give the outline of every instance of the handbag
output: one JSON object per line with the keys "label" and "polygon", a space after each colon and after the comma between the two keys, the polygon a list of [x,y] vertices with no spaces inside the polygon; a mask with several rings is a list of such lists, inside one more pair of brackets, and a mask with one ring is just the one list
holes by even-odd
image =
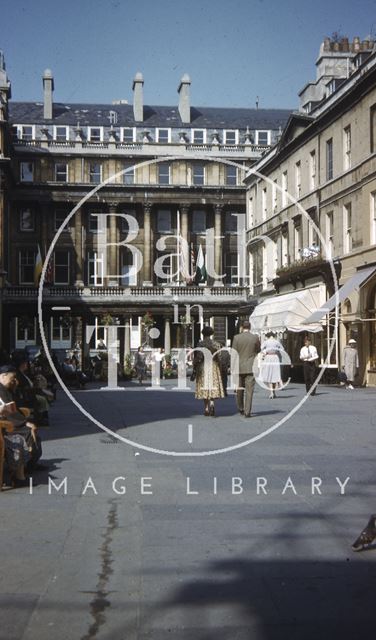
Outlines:
{"label": "handbag", "polygon": [[196,377],[196,372],[197,371],[193,370],[190,376],[190,381],[193,381],[191,382],[195,381]]}

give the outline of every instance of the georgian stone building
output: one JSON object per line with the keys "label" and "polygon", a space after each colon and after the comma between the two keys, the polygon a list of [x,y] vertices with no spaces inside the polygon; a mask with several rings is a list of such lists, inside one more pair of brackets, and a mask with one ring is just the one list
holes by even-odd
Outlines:
{"label": "georgian stone building", "polygon": [[[145,340],[143,318],[150,313],[160,334],[153,344],[167,349],[193,343],[200,333],[198,323],[188,326],[180,319],[186,315],[187,305],[201,305],[205,321],[214,323],[218,338],[224,342],[232,337],[240,309],[250,304],[249,285],[238,273],[238,251],[235,214],[245,214],[245,190],[243,181],[246,171],[276,142],[291,113],[286,110],[212,108],[197,108],[191,105],[189,76],[184,75],[179,86],[177,105],[168,107],[144,105],[142,74],[136,74],[133,85],[133,105],[121,100],[110,104],[70,104],[53,102],[54,80],[50,70],[43,74],[43,100],[39,103],[10,101],[10,87],[2,57],[0,78],[1,108],[0,128],[2,181],[7,185],[1,192],[2,239],[0,265],[6,273],[2,288],[3,322],[2,343],[9,349],[38,344],[36,267],[41,255],[43,261],[55,235],[59,232],[47,270],[43,295],[43,321],[50,348],[69,349],[78,344],[85,351],[85,326],[95,325],[91,348],[104,336],[106,322],[120,324],[120,357]],[[203,283],[193,284],[186,271],[194,272],[200,244],[206,260],[212,259],[211,275]],[[181,235],[186,243],[185,265],[183,269],[176,235]],[[104,232],[103,224],[107,232],[108,251],[101,251],[98,239]],[[163,275],[154,273],[155,262],[164,256]],[[137,221],[137,232],[130,237],[129,217]],[[194,307],[191,315],[198,321],[200,307]],[[75,212],[63,228],[64,220],[74,208]],[[206,231],[213,229],[209,247]]]}
{"label": "georgian stone building", "polygon": [[339,41],[326,39],[320,49],[316,80],[304,87],[300,94],[300,111],[292,114],[278,144],[255,165],[258,174],[250,174],[246,179],[247,191],[248,238],[251,255],[252,293],[258,296],[260,303],[251,316],[255,328],[262,332],[270,328],[279,332],[293,360],[297,364],[303,333],[312,333],[321,357],[321,364],[325,363],[334,332],[336,305],[334,281],[338,278],[338,339],[327,364],[335,371],[340,367],[343,347],[351,336],[357,340],[361,366],[361,381],[370,385],[376,382],[376,125],[376,55],[374,43],[356,38],[351,43],[345,38]]}

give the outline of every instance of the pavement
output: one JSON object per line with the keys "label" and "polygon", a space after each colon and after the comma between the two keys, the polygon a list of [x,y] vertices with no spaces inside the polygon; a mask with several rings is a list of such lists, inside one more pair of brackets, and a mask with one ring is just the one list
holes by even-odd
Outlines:
{"label": "pavement", "polygon": [[[375,442],[376,438],[375,388],[348,390],[320,385],[316,396],[305,400],[303,385],[291,384],[270,401],[265,390],[256,388],[251,419],[237,414],[233,395],[217,403],[215,419],[202,416],[202,402],[195,400],[192,392],[172,390],[177,381],[171,380],[158,392],[130,382],[120,391],[102,391],[98,385],[72,392],[74,401],[82,406],[82,412],[61,390],[50,411],[51,427],[41,429],[46,470],[35,473],[33,489],[4,490],[0,495],[0,640],[237,640],[314,640],[358,639],[375,629],[376,547],[354,554],[351,545],[376,508]],[[92,419],[109,429],[104,432]]]}

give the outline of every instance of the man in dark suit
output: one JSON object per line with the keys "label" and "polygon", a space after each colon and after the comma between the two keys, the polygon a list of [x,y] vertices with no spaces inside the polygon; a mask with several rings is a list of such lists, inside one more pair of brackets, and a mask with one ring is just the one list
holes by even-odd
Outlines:
{"label": "man in dark suit", "polygon": [[234,337],[232,347],[239,354],[239,385],[237,391],[237,404],[239,412],[246,417],[250,417],[254,390],[255,381],[253,371],[253,364],[255,357],[260,351],[260,342],[258,336],[250,332],[251,326],[249,321],[242,322],[242,332]]}

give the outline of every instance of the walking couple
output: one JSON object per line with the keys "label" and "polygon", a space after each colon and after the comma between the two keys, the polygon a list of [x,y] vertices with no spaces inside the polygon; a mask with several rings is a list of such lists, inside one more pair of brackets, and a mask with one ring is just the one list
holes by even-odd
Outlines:
{"label": "walking couple", "polygon": [[[215,416],[214,400],[225,397],[226,393],[223,382],[223,373],[227,374],[220,359],[228,361],[228,355],[225,351],[221,352],[221,345],[212,339],[213,331],[212,327],[205,326],[202,332],[203,338],[197,345],[197,349],[206,349],[214,356],[206,363],[203,351],[194,351],[193,366],[194,372],[192,378],[196,380],[195,398],[204,400],[204,416]],[[258,336],[251,333],[249,321],[243,321],[241,333],[234,337],[232,347],[239,355],[239,380],[236,396],[238,412],[246,417],[251,417],[251,411],[255,380],[253,372],[253,362],[260,349],[260,342]]]}

